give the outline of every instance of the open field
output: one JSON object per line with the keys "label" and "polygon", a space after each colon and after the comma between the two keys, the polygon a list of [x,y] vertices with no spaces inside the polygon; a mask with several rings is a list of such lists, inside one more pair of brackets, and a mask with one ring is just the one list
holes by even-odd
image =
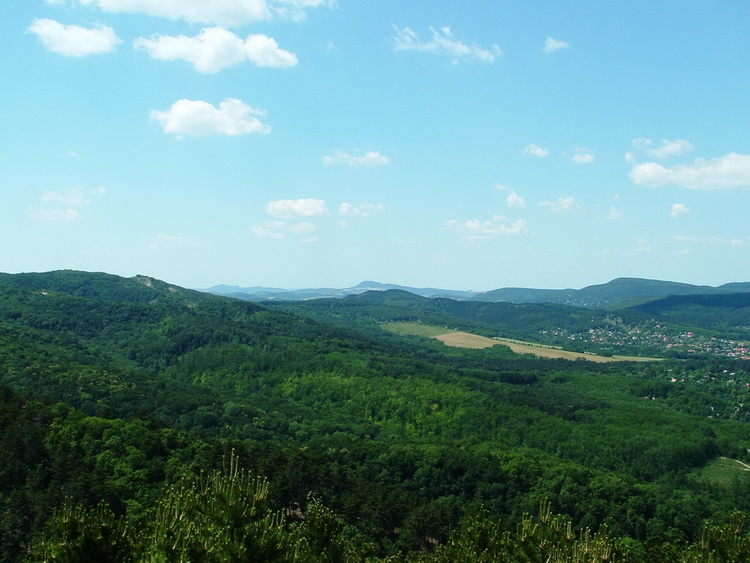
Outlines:
{"label": "open field", "polygon": [[719,457],[698,471],[698,475],[699,479],[724,487],[729,487],[738,482],[750,479],[750,466],[741,461],[725,457]]}
{"label": "open field", "polygon": [[488,348],[499,344],[507,346],[516,354],[531,354],[539,357],[575,360],[582,359],[595,362],[635,361],[659,361],[659,358],[650,358],[626,356],[615,356],[609,357],[592,354],[573,352],[556,347],[504,338],[490,338],[461,331],[445,332],[446,328],[405,322],[396,322],[383,325],[386,329],[398,334],[423,336],[439,340],[450,346],[477,349]]}

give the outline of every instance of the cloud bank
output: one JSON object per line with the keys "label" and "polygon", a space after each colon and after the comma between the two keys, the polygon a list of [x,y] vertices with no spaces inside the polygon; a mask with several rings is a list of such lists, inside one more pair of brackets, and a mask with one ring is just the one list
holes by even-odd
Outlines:
{"label": "cloud bank", "polygon": [[630,172],[630,176],[635,184],[650,187],[660,187],[668,185],[675,185],[690,189],[705,190],[726,189],[744,187],[750,187],[750,155],[731,153],[722,157],[711,159],[697,158],[692,164],[685,164],[668,167],[656,162],[650,162],[634,165]]}

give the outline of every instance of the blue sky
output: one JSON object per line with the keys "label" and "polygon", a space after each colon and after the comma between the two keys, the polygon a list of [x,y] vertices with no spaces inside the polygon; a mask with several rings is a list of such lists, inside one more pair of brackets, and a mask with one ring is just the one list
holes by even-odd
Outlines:
{"label": "blue sky", "polygon": [[502,287],[577,288],[627,276],[715,285],[750,280],[750,72],[750,3],[732,0],[603,2],[599,1],[181,0],[11,0],[2,7],[0,117],[0,271],[15,272],[70,268],[131,276],[144,273],[185,287],[204,288],[220,283],[285,287],[349,287],[366,279],[422,287],[486,290]]}

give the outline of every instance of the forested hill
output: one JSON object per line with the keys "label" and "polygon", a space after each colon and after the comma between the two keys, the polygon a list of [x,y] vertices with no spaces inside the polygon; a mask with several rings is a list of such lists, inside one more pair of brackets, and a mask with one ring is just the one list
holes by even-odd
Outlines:
{"label": "forested hill", "polygon": [[[574,350],[599,353],[667,357],[726,353],[736,355],[744,346],[742,342],[750,339],[750,293],[705,294],[689,296],[674,296],[620,309],[596,309],[549,303],[517,303],[472,301],[422,297],[400,290],[368,292],[339,299],[322,299],[287,302],[267,302],[265,306],[309,317],[323,323],[329,323],[366,330],[394,322],[409,322],[443,328],[447,331],[461,330],[490,337],[507,337]],[[710,346],[711,341],[719,338],[728,342],[722,347]]]}
{"label": "forested hill", "polygon": [[[214,560],[240,560],[237,549],[264,554],[254,560],[354,561],[386,559],[412,561],[481,560],[488,536],[494,553],[521,553],[525,548],[507,536],[543,505],[559,516],[560,539],[572,551],[576,533],[564,540],[565,521],[575,529],[607,530],[620,561],[663,561],[661,554],[700,550],[701,527],[707,519],[725,523],[735,510],[750,510],[750,480],[743,464],[750,461],[750,373],[747,362],[725,358],[636,364],[599,364],[518,356],[501,346],[479,351],[449,348],[429,338],[405,337],[352,322],[342,327],[239,300],[199,293],[143,276],[127,279],[103,274],[63,271],[44,274],[0,275],[0,561],[13,561],[50,552],[59,560],[163,560],[192,553],[222,553]],[[514,305],[428,300],[398,291],[373,293],[337,302],[351,307],[347,319],[385,313],[470,324],[472,318],[540,323],[544,311],[582,322],[591,311],[554,306],[520,307]],[[242,468],[269,481],[246,479],[236,465],[223,478],[213,472],[232,451]],[[233,494],[250,494],[252,509],[237,511]],[[80,555],[94,545],[100,556]],[[201,473],[213,480],[195,484]],[[345,312],[331,307],[330,319]]]}
{"label": "forested hill", "polygon": [[732,293],[728,294],[718,294],[683,296],[670,296],[630,308],[634,312],[639,312],[662,319],[666,322],[673,322],[680,323],[685,326],[693,326],[712,329],[720,332],[733,331],[745,331],[750,330],[750,293]]}
{"label": "forested hill", "polygon": [[410,321],[469,330],[494,336],[510,336],[520,338],[532,338],[543,330],[559,326],[585,330],[605,322],[606,312],[553,304],[524,304],[457,300],[445,298],[430,298],[418,296],[403,290],[387,290],[383,291],[372,291],[339,299],[323,299],[291,302],[265,303],[268,307],[308,316],[322,322],[336,323],[354,327],[363,325],[368,322]]}

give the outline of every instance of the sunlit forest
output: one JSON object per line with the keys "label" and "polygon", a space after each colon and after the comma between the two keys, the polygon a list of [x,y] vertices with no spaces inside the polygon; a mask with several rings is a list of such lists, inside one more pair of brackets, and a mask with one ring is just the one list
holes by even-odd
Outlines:
{"label": "sunlit forest", "polygon": [[[430,337],[385,330],[384,323],[397,321],[437,325],[491,335],[533,338],[547,325],[572,328],[613,314],[557,305],[497,313],[480,303],[468,314],[459,302],[443,304],[399,292],[373,292],[350,299],[261,304],[189,290],[143,276],[128,278],[63,270],[44,274],[0,274],[0,561],[626,561],[643,562],[748,561],[750,546],[745,514],[750,512],[750,363],[718,354],[665,354],[653,361],[603,362],[541,358],[499,345],[482,349],[452,348]],[[692,303],[678,328],[720,339],[724,327]],[[640,312],[618,317],[623,322],[643,322],[643,305]]]}

